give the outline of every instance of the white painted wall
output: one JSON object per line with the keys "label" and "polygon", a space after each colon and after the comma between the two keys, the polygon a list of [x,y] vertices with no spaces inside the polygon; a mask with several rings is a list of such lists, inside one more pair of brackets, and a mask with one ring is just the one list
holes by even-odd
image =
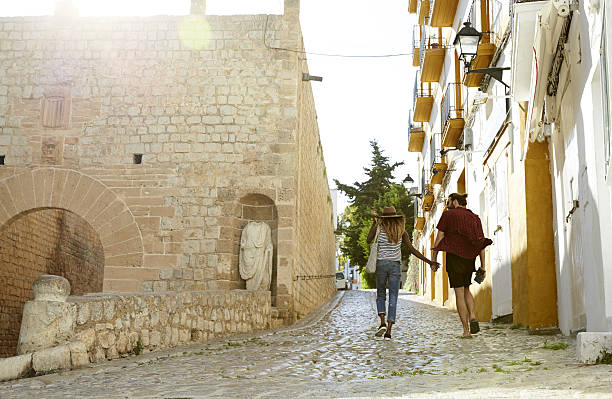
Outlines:
{"label": "white painted wall", "polygon": [[[559,326],[564,335],[585,329],[589,331],[612,331],[612,246],[609,241],[612,236],[612,225],[610,180],[604,160],[601,81],[600,74],[600,51],[603,2],[599,1],[581,2],[579,12],[574,12],[567,49],[569,55],[560,74],[568,76],[567,89],[562,79],[557,100],[562,100],[561,108],[550,139],[551,169],[553,180],[553,197]],[[608,46],[608,64],[612,67],[612,46]],[[580,207],[568,217],[575,199]],[[612,31],[612,19],[607,25]]]}

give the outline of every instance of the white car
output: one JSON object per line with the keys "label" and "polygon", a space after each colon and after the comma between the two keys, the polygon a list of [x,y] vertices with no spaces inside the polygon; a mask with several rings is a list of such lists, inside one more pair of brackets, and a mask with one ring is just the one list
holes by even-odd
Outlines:
{"label": "white car", "polygon": [[335,278],[336,284],[336,288],[340,290],[344,290],[348,288],[348,282],[345,277],[343,272],[336,272]]}

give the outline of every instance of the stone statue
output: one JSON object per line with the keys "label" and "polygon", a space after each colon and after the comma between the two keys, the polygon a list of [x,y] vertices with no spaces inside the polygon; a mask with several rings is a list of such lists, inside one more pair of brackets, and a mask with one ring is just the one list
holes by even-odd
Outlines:
{"label": "stone statue", "polygon": [[249,222],[242,231],[240,248],[239,269],[241,278],[246,280],[246,288],[249,290],[269,290],[271,281],[273,250],[270,227],[265,222]]}

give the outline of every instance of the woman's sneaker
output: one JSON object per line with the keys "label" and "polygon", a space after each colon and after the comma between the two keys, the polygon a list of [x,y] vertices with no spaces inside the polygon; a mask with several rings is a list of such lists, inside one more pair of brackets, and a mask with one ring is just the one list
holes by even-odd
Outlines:
{"label": "woman's sneaker", "polygon": [[380,337],[385,333],[387,329],[386,324],[381,324],[378,328],[375,334],[376,337]]}

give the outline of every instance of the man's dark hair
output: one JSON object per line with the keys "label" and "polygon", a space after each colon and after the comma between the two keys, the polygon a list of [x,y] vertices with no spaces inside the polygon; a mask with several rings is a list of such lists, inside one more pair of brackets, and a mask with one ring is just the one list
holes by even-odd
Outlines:
{"label": "man's dark hair", "polygon": [[462,206],[466,206],[467,205],[467,201],[466,199],[468,195],[467,193],[465,194],[453,193],[449,195],[449,199],[452,201],[457,200],[458,204]]}

